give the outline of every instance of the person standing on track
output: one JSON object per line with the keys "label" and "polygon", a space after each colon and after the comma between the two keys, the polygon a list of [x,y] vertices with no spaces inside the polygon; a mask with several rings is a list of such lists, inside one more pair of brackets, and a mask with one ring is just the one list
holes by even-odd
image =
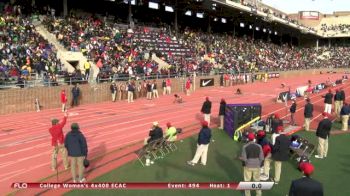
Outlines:
{"label": "person standing on track", "polygon": [[80,87],[79,89],[77,82],[72,89],[71,91],[72,93],[72,102],[71,106],[73,107],[74,106],[78,106],[79,103],[78,103],[80,95]]}
{"label": "person standing on track", "polygon": [[171,93],[171,81],[169,77],[167,80],[166,78],[166,94],[170,95]]}
{"label": "person standing on track", "polygon": [[224,120],[225,114],[226,104],[225,99],[222,98],[220,104],[219,113],[220,125],[219,129],[222,129],[223,131],[224,127]]}
{"label": "person standing on track", "polygon": [[290,124],[294,126],[296,125],[295,122],[294,116],[296,111],[297,103],[296,105],[296,101],[294,98],[292,101],[292,104],[290,108],[291,117],[291,121]]}
{"label": "person standing on track", "polygon": [[191,84],[191,82],[190,78],[188,78],[185,85],[186,93],[187,97],[188,96],[190,95]]}
{"label": "person standing on track", "polygon": [[209,97],[206,97],[206,99],[202,106],[201,111],[204,115],[204,121],[208,122],[208,126],[210,126],[210,120],[211,108],[212,104],[210,100],[209,101]]}
{"label": "person standing on track", "polygon": [[332,102],[333,96],[332,91],[330,88],[328,92],[325,96],[322,96],[324,99],[325,106],[324,111],[325,112],[329,114],[331,114],[332,108]]}
{"label": "person standing on track", "polygon": [[313,116],[313,105],[308,97],[306,100],[306,104],[304,108],[304,123],[305,131],[309,131],[310,129],[310,125],[311,119]]}
{"label": "person standing on track", "polygon": [[341,92],[337,89],[335,94],[334,97],[334,110],[337,122],[338,121],[340,121],[340,111],[342,107],[342,96]]}
{"label": "person standing on track", "polygon": [[[87,143],[85,137],[81,132],[77,123],[72,123],[71,126],[71,130],[66,136],[64,144],[68,152],[68,156],[70,157],[71,161],[71,168],[72,178],[74,183],[79,182],[81,183],[86,181],[87,180],[83,177],[84,173],[84,166],[83,162],[87,155],[88,151]],[[77,180],[76,170],[76,166],[78,166],[78,178]]]}
{"label": "person standing on track", "polygon": [[330,135],[330,131],[332,126],[332,123],[328,118],[329,113],[324,112],[321,114],[325,117],[324,118],[323,120],[319,122],[316,133],[316,135],[318,138],[318,150],[317,148],[318,154],[314,156],[316,157],[314,158],[322,159],[327,157],[328,149],[328,139]]}
{"label": "person standing on track", "polygon": [[64,88],[61,92],[60,96],[61,100],[62,108],[62,112],[66,112],[67,108],[66,109],[67,105],[66,106],[67,102],[67,96],[65,91]]}
{"label": "person standing on track", "polygon": [[63,119],[60,123],[58,119],[53,119],[52,122],[52,126],[49,130],[49,132],[51,135],[51,144],[53,147],[51,163],[51,167],[54,172],[57,168],[57,158],[58,152],[60,152],[62,157],[63,163],[65,170],[67,170],[69,166],[67,155],[67,151],[65,147],[64,146],[64,138],[63,127],[65,126],[67,119],[67,113],[65,113]]}
{"label": "person standing on track", "polygon": [[155,79],[152,84],[152,89],[153,97],[155,98],[159,98],[157,86],[157,83]]}
{"label": "person standing on track", "polygon": [[117,87],[115,82],[114,80],[110,86],[110,90],[112,97],[112,101],[115,102],[116,100],[117,91]]}

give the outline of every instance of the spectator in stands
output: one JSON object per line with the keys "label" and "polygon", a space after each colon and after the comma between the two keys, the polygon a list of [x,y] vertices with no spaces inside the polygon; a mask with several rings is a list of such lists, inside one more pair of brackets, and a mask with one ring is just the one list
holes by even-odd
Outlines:
{"label": "spectator in stands", "polygon": [[159,98],[157,86],[157,83],[155,79],[152,84],[152,93],[154,98]]}
{"label": "spectator in stands", "polygon": [[66,105],[67,101],[67,97],[66,93],[64,89],[61,90],[60,99],[61,97],[62,112],[66,112],[67,110],[67,106]]}
{"label": "spectator in stands", "polygon": [[219,129],[223,129],[224,127],[224,120],[226,107],[226,103],[225,99],[222,98],[220,103],[219,112],[219,116],[220,124]]}
{"label": "spectator in stands", "polygon": [[117,91],[117,87],[115,81],[112,81],[111,85],[110,86],[110,90],[112,97],[112,101],[115,102],[116,100]]}
{"label": "spectator in stands", "polygon": [[292,101],[292,104],[290,108],[291,120],[290,124],[292,125],[296,125],[295,122],[294,116],[296,111],[297,103],[296,105],[296,101],[294,98]]}
{"label": "spectator in stands", "polygon": [[69,166],[67,154],[67,151],[64,145],[64,138],[63,127],[65,126],[68,115],[65,112],[63,120],[60,123],[58,119],[53,119],[52,122],[52,126],[49,130],[49,131],[51,135],[51,140],[52,140],[51,144],[53,147],[52,157],[51,162],[51,167],[54,172],[57,168],[57,158],[58,152],[60,152],[62,157],[63,163],[65,170],[67,170]]}
{"label": "spectator in stands", "polygon": [[[240,158],[243,162],[243,169],[244,181],[252,181],[259,182],[260,180],[260,169],[263,164],[264,157],[263,152],[261,146],[256,143],[255,142],[255,137],[254,133],[250,133],[249,132],[248,137],[249,142],[242,147],[241,157]],[[262,194],[261,190],[257,190],[256,193],[257,196],[261,196]],[[249,196],[250,194],[250,190],[246,190],[244,195]]]}
{"label": "spectator in stands", "polygon": [[313,105],[308,97],[306,100],[306,104],[304,108],[304,123],[305,131],[309,131],[310,129],[310,125],[311,119],[313,116]]}
{"label": "spectator in stands", "polygon": [[207,155],[208,149],[212,134],[211,133],[211,129],[208,127],[209,125],[207,121],[203,121],[202,123],[202,127],[199,133],[197,143],[197,149],[194,158],[190,161],[187,162],[188,164],[193,166],[198,163],[199,159],[201,159],[201,164],[205,166],[207,162]]}
{"label": "spectator in stands", "polygon": [[77,82],[72,89],[71,91],[72,93],[72,102],[71,106],[73,107],[74,106],[78,106],[78,103],[80,95],[80,87],[79,89]]}
{"label": "spectator in stands", "polygon": [[308,195],[319,196],[323,196],[323,187],[321,183],[316,180],[311,178],[311,176],[314,171],[314,167],[311,163],[307,162],[304,162],[299,165],[299,168],[304,175],[303,177],[292,181],[289,192],[289,196],[304,196]]}
{"label": "spectator in stands", "polygon": [[334,110],[336,118],[337,121],[341,121],[340,118],[340,114],[341,106],[342,96],[341,92],[337,89],[336,88],[336,92],[334,96]]}
{"label": "spectator in stands", "polygon": [[324,112],[329,113],[327,114],[331,114],[332,108],[332,102],[333,96],[332,91],[333,90],[329,89],[327,94],[325,96],[321,96],[324,98],[325,107],[324,108]]}
{"label": "spectator in stands", "polygon": [[275,142],[273,138],[272,140],[273,146],[272,151],[272,155],[271,157],[274,162],[275,171],[274,180],[275,184],[278,184],[280,180],[281,173],[282,167],[282,162],[289,160],[290,147],[289,149],[289,147],[291,142],[289,138],[282,132],[280,132],[280,135],[276,137]]}
{"label": "spectator in stands", "polygon": [[166,124],[167,128],[165,138],[166,138],[168,142],[172,142],[176,141],[177,137],[177,131],[175,127],[171,125],[171,123],[169,122]]}
{"label": "spectator in stands", "polygon": [[341,109],[340,113],[342,121],[342,131],[348,131],[348,124],[350,112],[350,107],[345,101],[344,104],[342,108]]}
{"label": "spectator in stands", "polygon": [[[87,181],[84,177],[84,167],[83,163],[85,158],[86,158],[88,152],[88,148],[87,143],[85,137],[82,132],[81,132],[78,124],[76,123],[72,123],[71,126],[71,130],[66,136],[64,144],[68,152],[68,156],[70,157],[71,161],[71,168],[72,178],[74,183],[79,182],[81,183]],[[77,179],[76,170],[76,165],[78,168],[78,177]]]}
{"label": "spectator in stands", "polygon": [[201,111],[203,113],[204,117],[204,122],[205,120],[208,124],[208,126],[210,126],[210,122],[211,118],[210,113],[211,115],[211,108],[212,104],[210,100],[209,101],[209,97],[206,97],[206,99],[202,106]]}
{"label": "spectator in stands", "polygon": [[149,133],[149,138],[148,136],[145,140],[145,144],[148,144],[161,138],[163,138],[163,131],[161,127],[159,127],[159,123],[157,122],[153,122],[153,126]]}
{"label": "spectator in stands", "polygon": [[323,112],[322,114],[324,117],[324,119],[319,122],[316,132],[316,136],[318,137],[318,154],[314,156],[316,157],[314,158],[322,159],[327,157],[328,149],[328,140],[329,138],[332,125],[332,122],[328,119],[329,113]]}
{"label": "spectator in stands", "polygon": [[127,89],[128,93],[127,91],[128,97],[128,103],[134,102],[133,99],[133,97],[135,89],[134,83],[131,81],[127,83]]}

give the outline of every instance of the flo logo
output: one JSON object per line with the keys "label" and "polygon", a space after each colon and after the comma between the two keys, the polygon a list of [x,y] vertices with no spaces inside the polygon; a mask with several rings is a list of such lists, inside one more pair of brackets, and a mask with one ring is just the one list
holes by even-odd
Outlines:
{"label": "flo logo", "polygon": [[13,183],[12,188],[23,189],[29,188],[28,187],[27,183]]}

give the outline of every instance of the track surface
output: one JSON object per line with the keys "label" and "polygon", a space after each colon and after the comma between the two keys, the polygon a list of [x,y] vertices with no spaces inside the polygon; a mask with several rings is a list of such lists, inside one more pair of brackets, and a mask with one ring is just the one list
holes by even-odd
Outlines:
{"label": "track surface", "polygon": [[[184,104],[172,104],[173,96],[162,96],[158,99],[150,100],[141,99],[129,104],[125,101],[115,103],[109,102],[97,104],[83,105],[69,110],[70,115],[63,131],[68,132],[72,122],[78,122],[87,139],[90,159],[130,144],[141,141],[146,137],[153,121],[158,121],[163,128],[168,121],[177,127],[183,127],[196,124],[202,119],[200,108],[206,96],[210,97],[213,104],[212,109],[212,123],[214,127],[218,111],[220,99],[225,98],[227,103],[261,103],[263,107],[263,118],[272,113],[278,113],[281,117],[289,119],[288,111],[284,104],[274,103],[278,93],[288,90],[280,87],[282,81],[294,91],[299,86],[307,85],[307,80],[312,80],[314,84],[324,82],[329,76],[332,81],[341,78],[342,74],[325,74],[321,75],[311,75],[307,77],[296,77],[284,79],[272,79],[265,83],[259,82],[231,87],[203,88],[198,90],[190,96],[183,96]],[[63,118],[59,108],[38,112],[23,113],[0,116],[0,193],[7,193],[14,190],[10,189],[11,182],[34,182],[53,174],[50,168],[51,152],[51,141],[48,131],[52,118]],[[326,89],[320,93],[311,95],[311,100],[314,105],[315,111],[311,127],[314,128],[321,119],[321,114],[323,110],[323,99],[321,95],[326,94]],[[303,109],[305,102],[303,98],[297,98],[297,104],[296,123],[300,125],[303,123]],[[243,95],[233,95],[238,86],[242,89]],[[343,85],[346,95],[350,95],[350,85]],[[59,169],[63,170],[59,155]]]}

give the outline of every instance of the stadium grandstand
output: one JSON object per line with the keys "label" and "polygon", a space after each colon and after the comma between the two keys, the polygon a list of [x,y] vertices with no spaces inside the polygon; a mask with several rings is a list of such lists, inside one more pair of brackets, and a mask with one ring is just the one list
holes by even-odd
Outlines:
{"label": "stadium grandstand", "polygon": [[[350,195],[350,189],[338,190],[337,186],[346,186],[348,170],[342,161],[350,156],[348,152],[350,106],[346,95],[350,93],[348,79],[350,64],[350,5],[347,10],[322,13],[318,10],[299,10],[293,14],[260,0],[101,0],[97,1],[75,0],[1,0],[0,6],[0,98],[3,102],[0,107],[0,194],[13,195],[114,195],[161,195],[250,195],[249,190],[257,190],[256,195],[273,195]],[[130,182],[129,188],[142,190],[123,191],[129,185],[115,182]],[[296,179],[303,176],[309,180],[304,184]],[[188,183],[170,183],[164,188],[162,183],[181,181]],[[327,157],[328,139],[332,146]],[[152,189],[165,189],[163,194]],[[196,189],[216,189],[208,192]],[[334,163],[334,170],[326,167]],[[100,193],[93,189],[106,189]],[[89,182],[106,182],[98,185]],[[192,189],[171,191],[171,189]]]}

